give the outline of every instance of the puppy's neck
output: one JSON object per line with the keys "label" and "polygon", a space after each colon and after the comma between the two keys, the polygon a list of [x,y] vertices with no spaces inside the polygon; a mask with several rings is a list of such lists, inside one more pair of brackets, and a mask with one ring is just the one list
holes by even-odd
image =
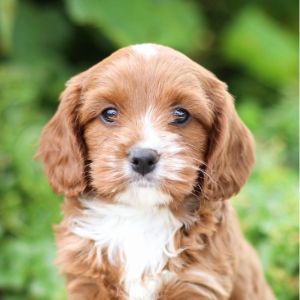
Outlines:
{"label": "puppy's neck", "polygon": [[[182,223],[173,215],[169,208],[165,207],[151,207],[131,206],[120,203],[109,204],[98,199],[90,199],[80,198],[81,207],[80,214],[70,219],[70,229],[72,233],[85,239],[92,240],[95,246],[91,251],[97,251],[101,253],[106,253],[108,261],[113,265],[122,265],[124,269],[121,279],[128,294],[134,297],[134,293],[138,290],[148,299],[155,299],[155,295],[161,284],[159,277],[163,270],[169,258],[177,256],[180,250],[176,248],[174,236],[178,230],[182,227]],[[147,287],[147,282],[144,282],[144,278],[151,278],[152,282],[155,277],[155,285],[151,284],[151,289]],[[98,258],[102,260],[102,254]]]}

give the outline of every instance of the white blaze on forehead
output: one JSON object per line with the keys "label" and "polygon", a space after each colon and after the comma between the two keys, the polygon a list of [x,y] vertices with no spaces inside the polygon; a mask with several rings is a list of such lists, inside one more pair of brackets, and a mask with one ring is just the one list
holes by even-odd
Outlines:
{"label": "white blaze on forehead", "polygon": [[159,125],[157,124],[160,120],[159,119],[159,112],[157,112],[151,107],[146,113],[141,120],[142,135],[142,139],[137,143],[137,147],[145,148],[149,148],[158,151],[159,154],[164,154],[160,152],[165,152],[171,154],[175,154],[181,151],[183,149],[179,146],[177,141],[178,137],[176,134],[159,129]]}
{"label": "white blaze on forehead", "polygon": [[135,53],[142,55],[144,58],[148,59],[154,56],[158,53],[157,47],[153,46],[155,45],[147,44],[140,44],[132,46],[132,50],[133,49]]}
{"label": "white blaze on forehead", "polygon": [[154,114],[153,109],[149,109],[143,117],[141,121],[142,128],[143,132],[142,134],[143,138],[142,139],[138,144],[139,147],[153,149],[158,151],[159,149],[158,150],[160,143],[160,139],[158,130],[154,128],[153,124],[154,120],[153,116]]}

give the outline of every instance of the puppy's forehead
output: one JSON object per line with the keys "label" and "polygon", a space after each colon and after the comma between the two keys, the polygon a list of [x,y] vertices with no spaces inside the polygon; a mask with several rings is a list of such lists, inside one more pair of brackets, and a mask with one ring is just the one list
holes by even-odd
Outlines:
{"label": "puppy's forehead", "polygon": [[116,83],[120,88],[125,80],[127,85],[135,84],[136,87],[146,85],[151,86],[151,83],[160,82],[160,87],[162,83],[173,83],[178,85],[182,84],[186,86],[193,84],[198,86],[196,78],[192,71],[193,62],[184,55],[177,51],[164,46],[153,44],[139,44],[120,49],[91,69],[91,74],[96,84],[112,84]]}
{"label": "puppy's forehead", "polygon": [[96,107],[98,102],[104,102],[118,106],[125,112],[130,112],[140,114],[147,112],[151,107],[163,112],[176,105],[186,104],[188,109],[195,111],[202,111],[205,120],[209,114],[204,112],[210,111],[210,104],[199,80],[196,74],[196,64],[184,55],[170,48],[153,44],[140,44],[118,50],[106,59],[90,69],[84,85],[84,91],[85,107]]}

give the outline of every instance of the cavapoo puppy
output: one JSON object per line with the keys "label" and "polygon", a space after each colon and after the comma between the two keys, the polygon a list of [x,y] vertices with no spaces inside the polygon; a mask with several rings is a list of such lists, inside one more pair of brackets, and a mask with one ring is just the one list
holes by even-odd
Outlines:
{"label": "cavapoo puppy", "polygon": [[54,191],[65,196],[63,207],[64,220],[55,228],[58,251],[57,263],[66,279],[68,299],[190,300],[199,299],[270,300],[274,297],[264,278],[260,264],[254,251],[242,236],[230,199],[246,182],[254,162],[253,138],[236,113],[233,101],[225,85],[210,72],[180,53],[170,48],[152,44],[140,44],[121,49],[94,66],[71,79],[62,94],[58,110],[43,131],[37,156],[44,164],[46,174]]}

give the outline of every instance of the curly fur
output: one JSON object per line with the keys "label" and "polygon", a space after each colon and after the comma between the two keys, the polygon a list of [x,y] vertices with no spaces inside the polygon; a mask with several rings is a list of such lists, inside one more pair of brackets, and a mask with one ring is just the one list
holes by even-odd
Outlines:
{"label": "curly fur", "polygon": [[[274,297],[264,278],[257,256],[240,231],[238,222],[229,200],[246,182],[254,162],[254,145],[252,136],[236,113],[233,100],[225,85],[210,72],[177,51],[163,46],[148,44],[128,47],[120,50],[96,65],[71,79],[62,95],[58,110],[43,131],[37,156],[44,164],[49,181],[55,192],[66,195],[63,207],[64,219],[55,229],[58,249],[57,263],[65,277],[69,299],[83,299],[178,300],[195,299],[270,300]],[[161,155],[156,170],[142,179],[133,173],[128,162],[128,152],[136,145],[155,149]],[[171,109],[179,105],[188,110],[193,118],[184,126],[171,126]],[[107,126],[99,118],[99,113],[113,104],[121,112],[115,125]]]}

